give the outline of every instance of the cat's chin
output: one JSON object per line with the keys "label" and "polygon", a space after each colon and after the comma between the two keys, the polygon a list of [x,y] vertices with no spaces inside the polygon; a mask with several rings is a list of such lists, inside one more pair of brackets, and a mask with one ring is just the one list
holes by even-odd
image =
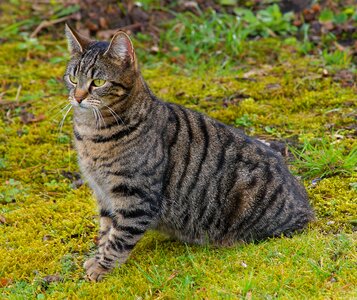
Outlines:
{"label": "cat's chin", "polygon": [[74,111],[79,115],[85,116],[90,114],[90,115],[94,114],[92,113],[92,109],[89,107],[77,105],[75,106],[74,107]]}
{"label": "cat's chin", "polygon": [[85,112],[85,111],[89,111],[91,110],[91,106],[80,103],[81,104],[76,103],[74,104],[72,104],[74,108],[74,109]]}

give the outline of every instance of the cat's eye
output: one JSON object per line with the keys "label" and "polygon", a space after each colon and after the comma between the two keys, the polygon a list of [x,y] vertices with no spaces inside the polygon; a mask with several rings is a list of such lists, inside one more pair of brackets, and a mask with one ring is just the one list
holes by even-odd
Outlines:
{"label": "cat's eye", "polygon": [[92,82],[93,86],[98,87],[99,87],[103,86],[106,82],[106,80],[100,79],[94,79]]}
{"label": "cat's eye", "polygon": [[78,79],[74,76],[70,75],[69,76],[70,81],[74,84],[77,84],[78,83]]}

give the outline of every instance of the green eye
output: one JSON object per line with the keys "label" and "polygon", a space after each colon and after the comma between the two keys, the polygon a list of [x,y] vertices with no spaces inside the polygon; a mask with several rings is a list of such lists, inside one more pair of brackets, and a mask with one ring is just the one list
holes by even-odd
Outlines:
{"label": "green eye", "polygon": [[92,82],[92,83],[95,87],[99,87],[104,85],[106,82],[106,80],[100,79],[94,79]]}
{"label": "green eye", "polygon": [[78,79],[74,76],[70,75],[69,76],[70,81],[74,84],[77,84],[78,83]]}

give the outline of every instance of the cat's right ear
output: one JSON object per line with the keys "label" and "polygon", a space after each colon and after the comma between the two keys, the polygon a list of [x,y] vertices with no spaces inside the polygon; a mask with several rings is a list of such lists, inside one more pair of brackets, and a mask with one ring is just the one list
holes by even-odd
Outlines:
{"label": "cat's right ear", "polygon": [[83,36],[77,32],[67,24],[65,24],[65,33],[67,38],[68,44],[68,48],[72,56],[73,55],[83,53],[92,41],[89,39]]}

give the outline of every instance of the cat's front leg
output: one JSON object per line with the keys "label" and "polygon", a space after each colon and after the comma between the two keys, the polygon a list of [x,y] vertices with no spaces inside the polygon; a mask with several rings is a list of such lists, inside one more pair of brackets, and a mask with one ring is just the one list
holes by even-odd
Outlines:
{"label": "cat's front leg", "polygon": [[97,260],[103,252],[104,248],[109,236],[110,229],[112,226],[113,222],[109,211],[102,208],[100,211],[100,227],[98,241],[98,247],[97,254],[96,256],[89,259],[84,263],[84,267],[86,270],[96,263]]}
{"label": "cat's front leg", "polygon": [[[116,206],[111,212],[108,212],[107,216],[100,219],[107,220],[106,224],[110,224],[110,228],[107,234],[100,238],[98,252],[94,257],[85,262],[84,267],[86,270],[87,278],[92,281],[100,281],[114,266],[123,264],[127,259],[131,251],[146,231],[156,218],[157,212],[156,206],[148,203],[140,199],[134,199],[132,198],[118,201],[121,205]],[[110,219],[109,223],[108,221],[106,218]]]}

